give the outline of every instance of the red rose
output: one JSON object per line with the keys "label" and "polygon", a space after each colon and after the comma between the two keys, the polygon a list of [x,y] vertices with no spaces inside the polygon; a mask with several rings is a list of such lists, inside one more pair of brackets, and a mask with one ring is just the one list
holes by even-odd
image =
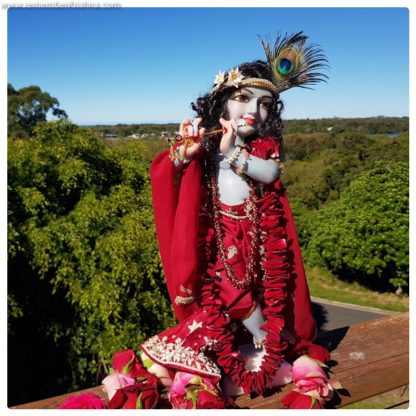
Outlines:
{"label": "red rose", "polygon": [[139,393],[139,398],[138,407],[142,409],[150,409],[155,408],[159,400],[159,393],[156,386],[155,388],[149,388],[146,390],[141,391],[140,395]]}
{"label": "red rose", "polygon": [[310,357],[319,361],[323,363],[328,362],[330,359],[330,353],[323,347],[319,345],[311,343],[307,348],[307,352],[306,355],[310,356]]}
{"label": "red rose", "polygon": [[90,393],[83,393],[78,395],[70,396],[57,408],[62,409],[105,409],[106,407],[105,403],[101,399],[100,397],[94,394]]}
{"label": "red rose", "polygon": [[130,350],[119,351],[114,354],[112,367],[116,372],[128,374],[132,377],[137,377],[146,376],[146,371],[138,358],[133,350],[129,349]]}
{"label": "red rose", "polygon": [[185,396],[175,396],[170,398],[170,402],[172,406],[173,409],[192,409],[194,408],[192,400],[189,400],[185,399]]}
{"label": "red rose", "polygon": [[323,408],[319,401],[307,395],[292,391],[281,400],[282,404],[289,409],[321,409]]}
{"label": "red rose", "polygon": [[324,363],[328,362],[330,359],[330,354],[328,350],[321,346],[310,342],[311,341],[301,340],[297,344],[294,350],[291,351],[287,359],[295,359],[303,355],[307,355],[314,359]]}
{"label": "red rose", "polygon": [[212,394],[205,390],[200,390],[198,394],[197,408],[200,409],[223,409],[225,405],[224,400],[218,395],[216,395]]}
{"label": "red rose", "polygon": [[108,404],[108,409],[150,409],[155,408],[159,400],[159,393],[156,387],[152,385],[144,383],[138,383],[117,390],[113,397]]}
{"label": "red rose", "polygon": [[139,394],[137,389],[124,388],[122,389],[118,389],[115,393],[108,405],[108,409],[136,409],[137,402]]}

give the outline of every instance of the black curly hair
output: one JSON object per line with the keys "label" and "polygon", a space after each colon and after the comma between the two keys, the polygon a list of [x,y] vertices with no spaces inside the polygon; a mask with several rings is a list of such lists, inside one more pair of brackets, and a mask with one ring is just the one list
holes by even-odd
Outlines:
{"label": "black curly hair", "polygon": [[[226,117],[226,103],[230,96],[237,88],[231,86],[229,87],[223,87],[211,94],[211,92],[199,97],[196,101],[191,103],[192,108],[202,120],[201,124],[208,131],[222,128],[219,122],[219,117]],[[277,94],[269,111],[269,116],[266,122],[256,134],[256,137],[272,136],[279,140],[282,140],[282,126],[281,113],[283,109],[283,103]],[[272,81],[272,76],[268,64],[260,60],[243,63],[237,67],[244,77],[249,78],[260,78]],[[202,139],[202,144],[206,151],[210,153],[217,150],[219,145],[219,140],[213,140],[212,136]],[[225,80],[227,80],[227,74]]]}

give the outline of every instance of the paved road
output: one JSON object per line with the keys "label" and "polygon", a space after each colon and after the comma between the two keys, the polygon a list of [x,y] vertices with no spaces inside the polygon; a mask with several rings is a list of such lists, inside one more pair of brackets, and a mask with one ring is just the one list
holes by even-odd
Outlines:
{"label": "paved road", "polygon": [[390,313],[370,308],[363,308],[353,305],[348,305],[317,299],[313,299],[313,310],[318,327],[318,333],[323,332],[342,327],[351,325],[351,324],[373,319],[383,316]]}

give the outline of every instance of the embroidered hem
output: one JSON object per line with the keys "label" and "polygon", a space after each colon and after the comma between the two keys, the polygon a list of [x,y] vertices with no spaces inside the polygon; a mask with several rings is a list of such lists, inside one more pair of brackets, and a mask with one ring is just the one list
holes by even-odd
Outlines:
{"label": "embroidered hem", "polygon": [[183,346],[184,340],[178,337],[176,338],[175,342],[167,342],[167,336],[161,338],[157,335],[145,341],[141,346],[144,352],[153,360],[159,364],[165,366],[173,367],[180,370],[195,372],[196,370],[199,374],[214,377],[221,377],[221,373],[217,365],[204,354],[203,352],[197,353],[190,347]]}

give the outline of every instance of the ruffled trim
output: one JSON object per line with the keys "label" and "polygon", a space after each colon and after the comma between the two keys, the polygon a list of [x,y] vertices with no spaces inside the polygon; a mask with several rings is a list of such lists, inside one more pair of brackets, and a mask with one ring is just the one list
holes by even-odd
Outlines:
{"label": "ruffled trim", "polygon": [[219,290],[215,284],[216,275],[214,271],[208,269],[208,274],[203,277],[201,293],[202,301],[202,307],[209,310],[207,328],[211,333],[210,337],[215,337],[218,341],[213,348],[217,363],[231,379],[236,384],[242,388],[247,395],[251,392],[262,394],[271,387],[274,377],[283,360],[283,352],[287,349],[287,344],[280,336],[285,323],[283,312],[287,295],[287,284],[290,277],[290,270],[286,238],[282,224],[283,213],[277,197],[274,193],[270,193],[258,201],[261,218],[260,227],[264,256],[261,260],[261,266],[264,272],[263,281],[265,306],[263,310],[265,318],[265,323],[262,329],[268,333],[263,344],[266,352],[259,370],[254,372],[247,369],[234,341],[234,337],[229,329],[230,319],[223,309],[223,305],[219,299]]}

